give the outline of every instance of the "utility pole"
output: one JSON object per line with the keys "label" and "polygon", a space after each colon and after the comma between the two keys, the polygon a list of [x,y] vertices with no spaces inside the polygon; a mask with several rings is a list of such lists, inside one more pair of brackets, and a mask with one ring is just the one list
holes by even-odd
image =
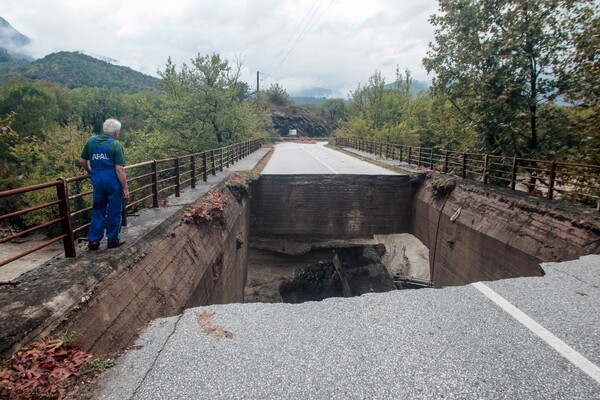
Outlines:
{"label": "utility pole", "polygon": [[260,74],[258,70],[257,73],[257,87],[256,91],[258,95],[259,89],[259,74]]}

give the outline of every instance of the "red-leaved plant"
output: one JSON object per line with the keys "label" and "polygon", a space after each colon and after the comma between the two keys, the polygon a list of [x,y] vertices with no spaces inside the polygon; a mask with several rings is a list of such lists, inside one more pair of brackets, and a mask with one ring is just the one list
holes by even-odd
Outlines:
{"label": "red-leaved plant", "polygon": [[93,355],[79,350],[76,344],[66,345],[64,340],[45,338],[38,341],[33,342],[12,356],[10,360],[0,369],[0,398],[13,400],[30,399],[59,399],[81,369],[93,359]]}
{"label": "red-leaved plant", "polygon": [[197,224],[201,224],[205,222],[216,221],[221,221],[223,216],[224,207],[227,203],[227,200],[222,193],[215,189],[211,189],[205,197],[203,197],[200,203],[194,207],[187,208],[181,217],[181,220],[185,223],[195,222]]}

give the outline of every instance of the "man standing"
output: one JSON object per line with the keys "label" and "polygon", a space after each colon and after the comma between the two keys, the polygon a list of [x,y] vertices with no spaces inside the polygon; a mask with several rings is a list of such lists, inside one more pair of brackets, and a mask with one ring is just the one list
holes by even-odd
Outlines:
{"label": "man standing", "polygon": [[104,228],[106,223],[107,248],[113,248],[123,245],[125,241],[120,240],[119,236],[121,228],[123,203],[129,196],[125,170],[125,154],[122,146],[116,139],[120,136],[121,124],[117,119],[107,119],[103,125],[103,134],[94,136],[87,141],[83,148],[79,162],[82,167],[90,174],[93,188],[93,216],[88,232],[88,249],[97,250],[104,235]]}

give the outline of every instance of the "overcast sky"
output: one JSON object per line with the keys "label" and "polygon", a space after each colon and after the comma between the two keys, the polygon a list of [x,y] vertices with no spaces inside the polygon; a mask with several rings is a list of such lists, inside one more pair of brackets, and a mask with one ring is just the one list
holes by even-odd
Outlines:
{"label": "overcast sky", "polygon": [[163,69],[169,55],[178,66],[199,54],[218,53],[232,62],[239,58],[243,65],[242,79],[255,88],[257,71],[261,72],[261,88],[278,81],[290,93],[312,86],[330,88],[343,98],[360,83],[365,83],[375,71],[380,71],[388,83],[394,80],[396,66],[410,70],[414,78],[423,81],[431,81],[420,63],[434,34],[428,19],[437,9],[437,0],[404,1],[400,0],[118,0],[0,0],[0,13],[13,27],[33,40],[32,51],[37,58],[59,50],[83,52],[115,59],[117,63],[154,76],[158,69]]}

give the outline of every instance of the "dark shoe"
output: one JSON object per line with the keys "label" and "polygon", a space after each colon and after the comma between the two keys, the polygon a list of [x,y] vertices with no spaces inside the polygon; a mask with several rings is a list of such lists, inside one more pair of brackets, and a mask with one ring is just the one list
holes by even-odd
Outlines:
{"label": "dark shoe", "polygon": [[120,246],[126,243],[124,240],[120,240],[116,242],[112,241],[108,241],[107,246],[107,248],[115,248]]}
{"label": "dark shoe", "polygon": [[94,251],[99,249],[99,242],[88,242],[88,246],[89,250],[93,250]]}

